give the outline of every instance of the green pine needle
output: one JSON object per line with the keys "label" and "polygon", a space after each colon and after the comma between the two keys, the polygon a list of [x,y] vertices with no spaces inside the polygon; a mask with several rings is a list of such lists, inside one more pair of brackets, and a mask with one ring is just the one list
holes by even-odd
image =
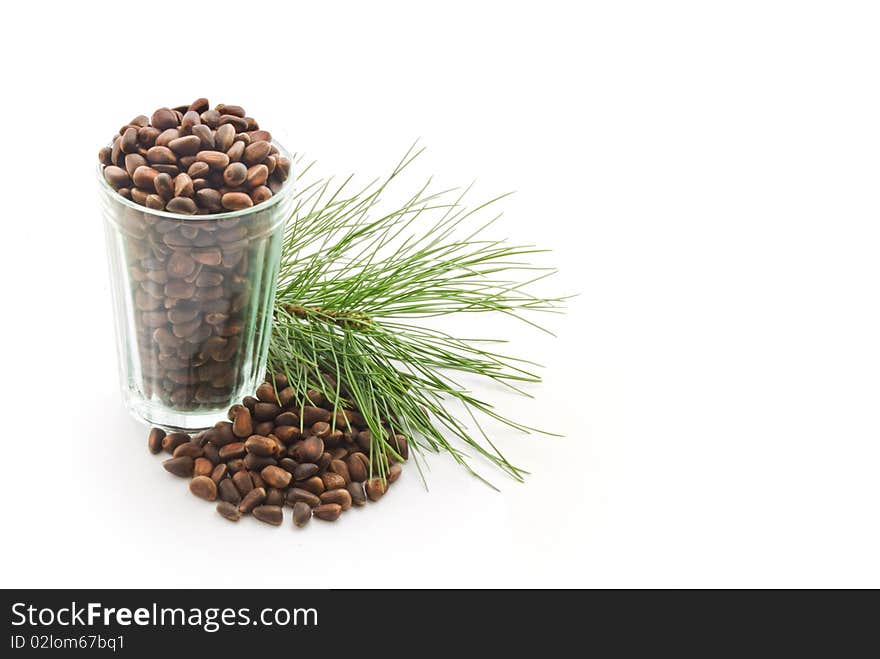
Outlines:
{"label": "green pine needle", "polygon": [[[285,373],[297,391],[318,390],[338,409],[355,406],[361,411],[371,432],[371,460],[384,478],[391,458],[402,459],[388,438],[388,431],[409,437],[417,467],[423,475],[420,450],[445,451],[476,476],[464,447],[487,459],[518,481],[527,473],[509,462],[487,436],[477,418],[482,415],[524,432],[543,432],[508,419],[456,381],[455,373],[483,376],[525,396],[521,384],[540,382],[535,363],[498,352],[489,347],[502,341],[457,337],[410,321],[451,314],[500,312],[547,332],[527,316],[528,312],[562,312],[564,297],[546,298],[530,292],[534,284],[556,273],[554,269],[532,266],[527,258],[545,250],[485,238],[486,230],[501,217],[492,210],[506,194],[469,209],[465,204],[467,189],[432,191],[430,180],[397,208],[382,209],[381,196],[423,150],[413,146],[388,177],[352,191],[352,176],[335,185],[332,179],[301,183],[311,164],[301,172],[295,207],[285,231],[270,352],[270,368]],[[476,433],[455,416],[453,404],[463,407]]]}

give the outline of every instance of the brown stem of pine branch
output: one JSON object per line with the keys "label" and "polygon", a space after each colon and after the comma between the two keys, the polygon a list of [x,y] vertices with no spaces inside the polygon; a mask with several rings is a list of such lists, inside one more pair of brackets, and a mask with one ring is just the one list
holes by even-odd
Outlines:
{"label": "brown stem of pine branch", "polygon": [[307,307],[299,305],[289,304],[284,304],[280,306],[288,313],[301,319],[308,320],[322,320],[336,325],[343,328],[355,328],[371,325],[372,319],[364,314],[357,312],[349,312]]}

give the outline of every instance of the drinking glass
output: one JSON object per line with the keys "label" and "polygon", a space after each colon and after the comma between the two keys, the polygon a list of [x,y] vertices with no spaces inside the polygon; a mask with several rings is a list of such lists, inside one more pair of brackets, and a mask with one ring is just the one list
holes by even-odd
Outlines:
{"label": "drinking glass", "polygon": [[[188,216],[148,209],[118,194],[104,179],[98,168],[112,291],[120,381],[125,405],[134,416],[150,424],[176,430],[193,431],[205,428],[224,417],[230,406],[252,392],[263,378],[268,351],[276,283],[284,226],[291,211],[295,177],[293,172],[271,198],[251,208],[209,215]],[[280,154],[290,156],[276,143]]]}

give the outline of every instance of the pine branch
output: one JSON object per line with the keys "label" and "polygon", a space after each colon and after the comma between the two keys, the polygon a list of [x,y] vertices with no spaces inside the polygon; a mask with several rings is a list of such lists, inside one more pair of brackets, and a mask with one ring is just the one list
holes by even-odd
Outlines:
{"label": "pine branch", "polygon": [[[396,433],[408,436],[421,472],[420,450],[445,451],[475,475],[466,453],[454,444],[457,440],[519,481],[526,472],[508,462],[482,429],[479,414],[524,432],[541,432],[505,417],[456,381],[455,373],[481,376],[526,396],[520,384],[540,382],[535,363],[489,349],[501,341],[458,337],[408,321],[458,313],[499,312],[546,331],[527,316],[532,312],[562,312],[564,297],[546,298],[531,292],[535,284],[555,274],[555,269],[532,266],[527,259],[545,250],[483,237],[501,214],[482,219],[506,194],[469,209],[464,202],[469,189],[432,191],[430,180],[396,208],[382,210],[381,196],[422,151],[411,148],[388,177],[351,192],[352,177],[335,186],[331,178],[301,186],[283,244],[270,355],[271,369],[284,372],[298,391],[318,390],[337,408],[358,407],[371,430],[371,453],[382,476],[387,472],[389,456],[401,459],[387,437]],[[463,408],[478,432],[473,432],[454,414],[454,402]]]}

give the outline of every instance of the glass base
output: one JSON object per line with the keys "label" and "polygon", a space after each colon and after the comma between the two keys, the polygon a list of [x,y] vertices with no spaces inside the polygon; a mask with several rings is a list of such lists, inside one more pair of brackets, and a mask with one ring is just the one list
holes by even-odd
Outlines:
{"label": "glass base", "polygon": [[223,407],[203,409],[190,411],[176,411],[159,402],[146,400],[140,397],[124,396],[124,402],[127,409],[134,418],[151,426],[159,427],[167,431],[188,433],[193,434],[212,427],[219,421],[226,421],[228,410],[231,404]]}

